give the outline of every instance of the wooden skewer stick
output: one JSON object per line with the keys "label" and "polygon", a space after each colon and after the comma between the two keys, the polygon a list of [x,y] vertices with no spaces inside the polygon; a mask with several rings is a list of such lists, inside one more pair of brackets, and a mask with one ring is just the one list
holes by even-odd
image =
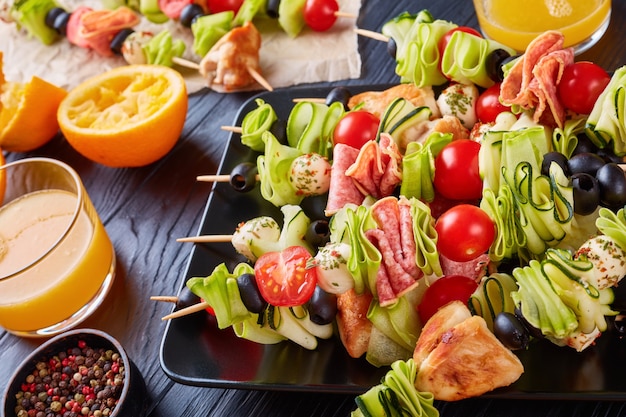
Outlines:
{"label": "wooden skewer stick", "polygon": [[200,302],[200,303],[175,311],[172,313],[161,318],[164,321],[169,320],[175,318],[182,317],[205,309],[210,306],[207,302]]}
{"label": "wooden skewer stick", "polygon": [[207,235],[203,236],[197,236],[178,238],[176,242],[183,242],[204,243],[211,243],[230,242],[232,239],[232,235]]}
{"label": "wooden skewer stick", "polygon": [[267,90],[271,92],[273,88],[262,75],[253,68],[252,67],[248,67],[247,69],[250,75],[262,86]]}
{"label": "wooden skewer stick", "polygon": [[174,56],[172,60],[175,64],[188,68],[198,70],[200,69],[200,65],[195,62],[182,58]]}
{"label": "wooden skewer stick", "polygon": [[292,100],[294,103],[303,102],[311,102],[324,104],[326,103],[326,99],[324,98],[295,98]]}
{"label": "wooden skewer stick", "polygon": [[389,42],[390,38],[380,33],[368,30],[356,28],[354,30],[357,34],[373,39],[384,42]]}
{"label": "wooden skewer stick", "polygon": [[149,300],[166,302],[177,303],[178,301],[178,297],[176,296],[151,296]]}
{"label": "wooden skewer stick", "polygon": [[339,11],[338,11],[334,13],[336,17],[354,18],[355,20],[358,16],[356,15],[351,13]]}
{"label": "wooden skewer stick", "polygon": [[[217,174],[215,175],[204,175],[198,176],[197,175],[196,180],[202,182],[229,182],[230,180],[230,175],[226,174]],[[257,174],[255,178],[257,182],[258,181],[260,180],[260,175]]]}
{"label": "wooden skewer stick", "polygon": [[237,126],[221,126],[221,129],[227,131],[235,133],[242,133],[242,128]]}

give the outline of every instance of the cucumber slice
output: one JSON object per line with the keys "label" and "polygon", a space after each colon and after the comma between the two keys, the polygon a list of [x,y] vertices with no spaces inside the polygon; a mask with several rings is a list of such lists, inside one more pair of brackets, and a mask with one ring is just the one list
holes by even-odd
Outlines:
{"label": "cucumber slice", "polygon": [[280,2],[278,22],[281,27],[287,34],[289,36],[293,38],[297,37],[304,27],[305,23],[303,15],[303,12],[306,0],[285,0]]}

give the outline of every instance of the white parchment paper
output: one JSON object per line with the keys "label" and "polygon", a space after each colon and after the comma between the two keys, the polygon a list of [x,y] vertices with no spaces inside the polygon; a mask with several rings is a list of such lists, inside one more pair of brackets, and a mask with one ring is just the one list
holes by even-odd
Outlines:
{"label": "white parchment paper", "polygon": [[[275,25],[259,24],[262,35],[262,44],[260,53],[263,75],[274,88],[299,84],[357,78],[361,76],[361,60],[358,51],[358,36],[354,31],[357,19],[340,16],[332,28],[325,32],[315,32],[307,28],[296,38],[290,38]],[[8,24],[0,21],[0,50],[3,54],[4,72],[7,81],[27,82],[35,75],[51,83],[69,90],[84,80],[107,70],[126,64],[122,57],[102,57],[93,51],[70,44],[67,39],[61,38],[52,45],[44,45],[35,38],[30,38],[14,24]],[[165,29],[169,30],[175,39],[183,39],[187,45],[184,58],[196,62],[201,59],[192,50],[193,38],[190,29],[172,21],[159,25],[142,18],[142,22],[134,29],[151,31],[156,34]],[[204,80],[193,70],[178,68],[185,77],[189,93],[194,92],[206,86]],[[99,1],[58,0],[68,12],[80,5],[87,5],[95,9],[102,9]],[[341,12],[359,15],[361,0],[338,0]]]}

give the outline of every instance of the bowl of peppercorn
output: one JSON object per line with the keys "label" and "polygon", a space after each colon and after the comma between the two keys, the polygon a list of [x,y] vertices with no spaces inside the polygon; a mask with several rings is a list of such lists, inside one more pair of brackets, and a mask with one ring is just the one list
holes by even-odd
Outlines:
{"label": "bowl of peppercorn", "polygon": [[23,361],[14,373],[6,390],[0,412],[0,417],[139,417],[146,415],[145,405],[146,387],[140,371],[130,359],[121,345],[116,339],[104,332],[92,329],[76,329],[58,335],[42,344]]}

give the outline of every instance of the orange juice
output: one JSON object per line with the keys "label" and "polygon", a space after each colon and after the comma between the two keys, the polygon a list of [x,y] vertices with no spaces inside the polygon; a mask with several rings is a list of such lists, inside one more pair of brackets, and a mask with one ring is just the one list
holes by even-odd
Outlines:
{"label": "orange juice", "polygon": [[602,35],[608,25],[611,8],[611,0],[528,0],[522,1],[500,0],[474,0],[475,7],[480,27],[486,37],[493,39],[522,53],[531,41],[540,34],[548,30],[558,30],[562,32],[565,38],[565,47],[578,47],[577,52],[582,52],[582,44],[586,49]]}
{"label": "orange juice", "polygon": [[0,326],[14,332],[27,332],[55,325],[71,317],[91,301],[101,289],[105,279],[112,279],[111,270],[114,259],[113,247],[97,215],[86,210],[89,205],[75,194],[66,191],[53,189],[30,192],[0,207],[0,277],[9,277],[0,280]]}

